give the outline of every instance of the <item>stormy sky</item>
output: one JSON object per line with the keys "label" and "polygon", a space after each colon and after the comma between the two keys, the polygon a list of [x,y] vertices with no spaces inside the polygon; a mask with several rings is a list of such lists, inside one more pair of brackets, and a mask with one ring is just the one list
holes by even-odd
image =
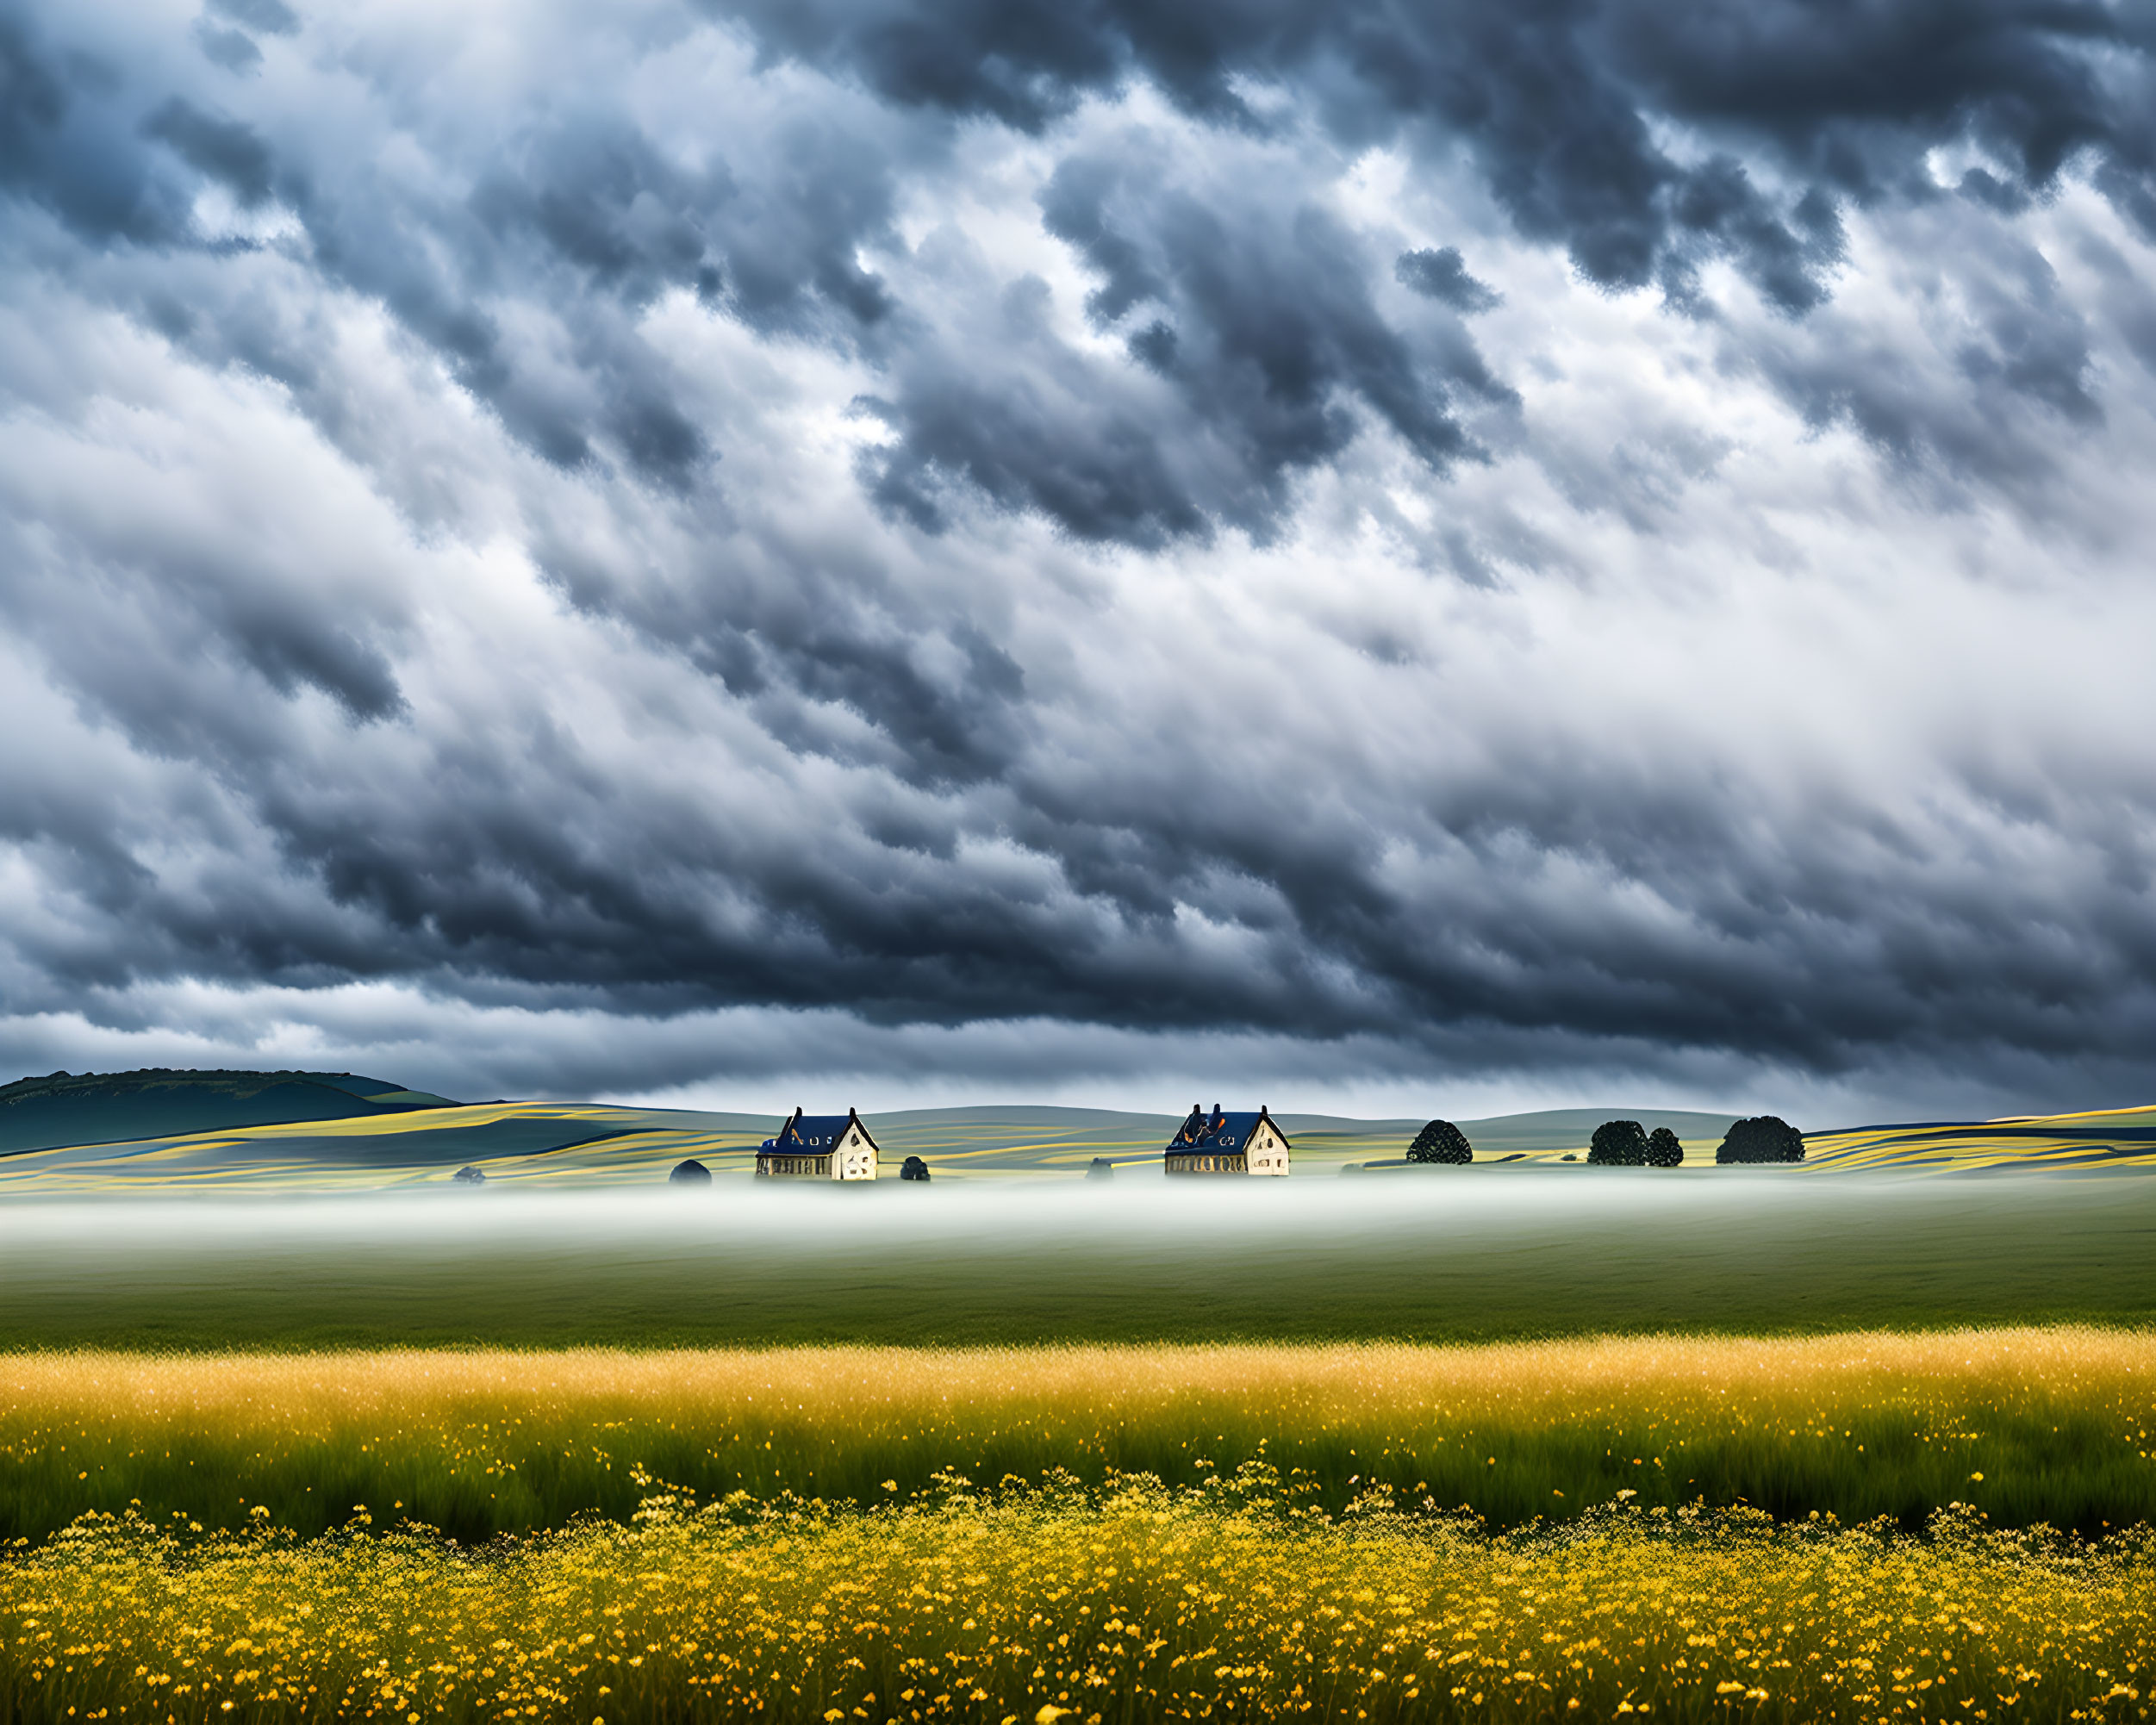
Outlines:
{"label": "stormy sky", "polygon": [[460,1094],[608,1094],[762,1105],[1036,1099],[1181,1107],[1193,1097],[1411,1114],[1624,1098],[1848,1118],[2156,1101],[2156,9],[2139,0],[667,0],[0,1],[0,1068],[152,1065],[346,1066]]}

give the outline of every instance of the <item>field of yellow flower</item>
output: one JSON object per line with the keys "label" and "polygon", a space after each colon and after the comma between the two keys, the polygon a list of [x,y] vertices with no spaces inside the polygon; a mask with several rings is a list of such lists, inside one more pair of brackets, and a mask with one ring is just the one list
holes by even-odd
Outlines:
{"label": "field of yellow flower", "polygon": [[2146,1720],[2156,1665],[2156,1335],[2067,1328],[1771,1340],[1619,1339],[1499,1346],[388,1354],[168,1358],[22,1354],[0,1359],[0,1722],[564,1720],[982,1721],[993,1725],[1181,1719]]}
{"label": "field of yellow flower", "polygon": [[1083,1722],[1169,1719],[2145,1720],[2156,1674],[2156,1550],[2144,1534],[2093,1544],[1988,1531],[1966,1511],[1947,1511],[1921,1537],[1729,1512],[1605,1510],[1558,1528],[1497,1535],[1376,1496],[1339,1517],[1299,1506],[1264,1468],[1181,1494],[1139,1479],[1094,1496],[1069,1482],[982,1494],[947,1478],[935,1500],[870,1511],[806,1502],[691,1507],[679,1494],[657,1493],[631,1525],[598,1523],[471,1551],[425,1533],[352,1529],[303,1543],[274,1533],[196,1537],[98,1518],[0,1565],[0,1720],[709,1720]]}

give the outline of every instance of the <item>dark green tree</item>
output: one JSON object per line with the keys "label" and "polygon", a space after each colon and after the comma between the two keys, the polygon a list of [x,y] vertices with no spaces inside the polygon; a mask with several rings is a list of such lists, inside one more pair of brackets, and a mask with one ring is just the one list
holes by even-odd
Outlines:
{"label": "dark green tree", "polygon": [[917,1155],[907,1155],[902,1163],[899,1176],[901,1180],[914,1181],[927,1181],[931,1180],[931,1173],[925,1162]]}
{"label": "dark green tree", "polygon": [[1643,1167],[1648,1163],[1648,1139],[1639,1122],[1629,1120],[1612,1120],[1598,1127],[1592,1137],[1588,1163],[1603,1166]]}
{"label": "dark green tree", "polygon": [[1803,1161],[1804,1152],[1804,1135],[1779,1117],[1764,1116],[1735,1121],[1717,1150],[1716,1160],[1720,1164],[1791,1163]]}
{"label": "dark green tree", "polygon": [[1648,1135],[1646,1151],[1646,1166],[1656,1168],[1674,1168],[1682,1165],[1684,1151],[1680,1142],[1673,1132],[1667,1127],[1657,1127]]}
{"label": "dark green tree", "polygon": [[1411,1163],[1441,1164],[1465,1164],[1472,1161],[1472,1144],[1453,1122],[1433,1118],[1420,1130],[1408,1149],[1406,1159]]}

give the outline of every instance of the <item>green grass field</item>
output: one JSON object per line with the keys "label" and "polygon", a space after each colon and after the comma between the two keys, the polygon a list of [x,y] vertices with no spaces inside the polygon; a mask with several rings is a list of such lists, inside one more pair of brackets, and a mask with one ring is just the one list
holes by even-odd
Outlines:
{"label": "green grass field", "polygon": [[196,1348],[380,1346],[756,1345],[826,1342],[932,1344],[1227,1340],[1476,1340],[1610,1332],[1794,1333],[1976,1323],[2156,1321],[2156,1181],[2143,1177],[1826,1178],[1781,1171],[1561,1170],[1498,1167],[1323,1181],[1146,1189],[1073,1184],[768,1191],[721,1184],[695,1194],[441,1193],[321,1201],[16,1202],[0,1205],[0,1349],[84,1346]]}

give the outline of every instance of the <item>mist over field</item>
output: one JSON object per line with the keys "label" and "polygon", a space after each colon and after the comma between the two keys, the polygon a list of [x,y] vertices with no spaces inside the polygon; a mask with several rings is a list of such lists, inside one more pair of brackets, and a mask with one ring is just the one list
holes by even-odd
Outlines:
{"label": "mist over field", "polygon": [[1643,1179],[1638,1170],[1451,1169],[1364,1177],[1177,1182],[1146,1168],[1121,1169],[1113,1181],[948,1182],[922,1191],[888,1177],[867,1189],[719,1175],[710,1188],[517,1190],[510,1185],[329,1196],[22,1198],[0,1209],[0,1238],[22,1251],[33,1234],[56,1250],[122,1258],[148,1249],[214,1254],[274,1249],[407,1247],[449,1253],[469,1249],[721,1250],[751,1243],[813,1245],[842,1252],[994,1247],[1008,1252],[1075,1251],[1117,1239],[1183,1243],[1196,1249],[1299,1239],[1332,1242],[1405,1235],[1432,1242],[1511,1229],[1537,1232],[1626,1226],[1648,1216],[1699,1228],[1765,1214],[1814,1217],[1908,1201],[1912,1182],[1867,1175],[1858,1194],[1835,1180],[1792,1180],[1785,1169],[1719,1170],[1708,1179]]}
{"label": "mist over field", "polygon": [[1729,1169],[1704,1174],[1496,1168],[1318,1180],[998,1183],[759,1189],[745,1176],[691,1191],[513,1193],[491,1187],[327,1198],[19,1199],[0,1206],[0,1345],[248,1346],[901,1342],[1408,1338],[1459,1340],[1606,1330],[1793,1330],[2055,1319],[2156,1320],[2145,1241],[2156,1219],[2156,1183],[2143,1175],[1929,1177]]}

